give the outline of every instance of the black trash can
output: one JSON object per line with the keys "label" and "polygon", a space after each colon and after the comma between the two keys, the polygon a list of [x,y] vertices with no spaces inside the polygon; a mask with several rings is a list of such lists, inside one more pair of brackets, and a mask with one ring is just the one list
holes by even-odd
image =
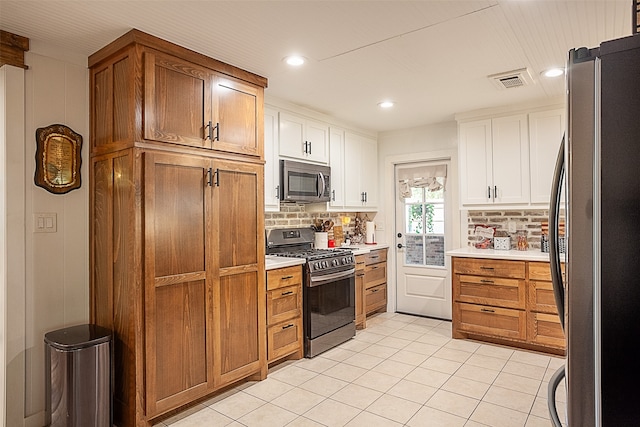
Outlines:
{"label": "black trash can", "polygon": [[46,425],[56,427],[112,427],[112,393],[113,389],[112,358],[113,351],[111,331],[97,325],[83,324],[46,333],[44,338],[45,344],[46,384],[45,409]]}

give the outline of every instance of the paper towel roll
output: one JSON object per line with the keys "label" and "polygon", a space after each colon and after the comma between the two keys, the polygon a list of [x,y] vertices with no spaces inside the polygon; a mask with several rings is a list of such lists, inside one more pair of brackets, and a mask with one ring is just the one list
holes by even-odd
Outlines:
{"label": "paper towel roll", "polygon": [[372,221],[367,221],[365,224],[365,243],[368,244],[374,244],[376,243],[375,236],[375,223]]}

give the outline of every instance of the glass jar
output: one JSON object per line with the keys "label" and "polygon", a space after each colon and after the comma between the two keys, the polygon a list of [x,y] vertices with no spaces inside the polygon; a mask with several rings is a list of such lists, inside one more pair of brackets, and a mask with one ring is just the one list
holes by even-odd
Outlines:
{"label": "glass jar", "polygon": [[522,231],[518,232],[517,239],[517,250],[524,251],[528,250],[528,244],[526,232]]}

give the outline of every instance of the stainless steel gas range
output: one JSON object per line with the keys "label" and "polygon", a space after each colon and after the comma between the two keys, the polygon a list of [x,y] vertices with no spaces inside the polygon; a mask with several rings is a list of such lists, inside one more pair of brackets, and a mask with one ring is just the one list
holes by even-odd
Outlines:
{"label": "stainless steel gas range", "polygon": [[307,259],[304,265],[303,308],[303,319],[305,335],[305,356],[311,358],[344,342],[355,336],[355,258],[350,250],[342,249],[313,249],[314,231],[310,228],[269,229],[266,234],[267,243],[266,254]]}

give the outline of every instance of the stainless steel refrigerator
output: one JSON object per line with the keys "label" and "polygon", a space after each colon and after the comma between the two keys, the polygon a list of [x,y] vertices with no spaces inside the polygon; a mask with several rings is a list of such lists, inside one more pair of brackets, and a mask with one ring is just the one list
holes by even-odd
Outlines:
{"label": "stainless steel refrigerator", "polygon": [[[606,42],[593,49],[580,48],[569,51],[567,67],[567,132],[557,161],[550,210],[550,256],[555,295],[566,337],[567,351],[566,363],[567,419],[569,427],[612,426],[640,426],[640,79],[640,34],[625,38]],[[564,173],[566,180],[566,283],[561,278],[557,227],[560,208],[560,185]],[[550,382],[549,393],[550,413],[554,419],[553,394],[563,372],[558,372]]]}

